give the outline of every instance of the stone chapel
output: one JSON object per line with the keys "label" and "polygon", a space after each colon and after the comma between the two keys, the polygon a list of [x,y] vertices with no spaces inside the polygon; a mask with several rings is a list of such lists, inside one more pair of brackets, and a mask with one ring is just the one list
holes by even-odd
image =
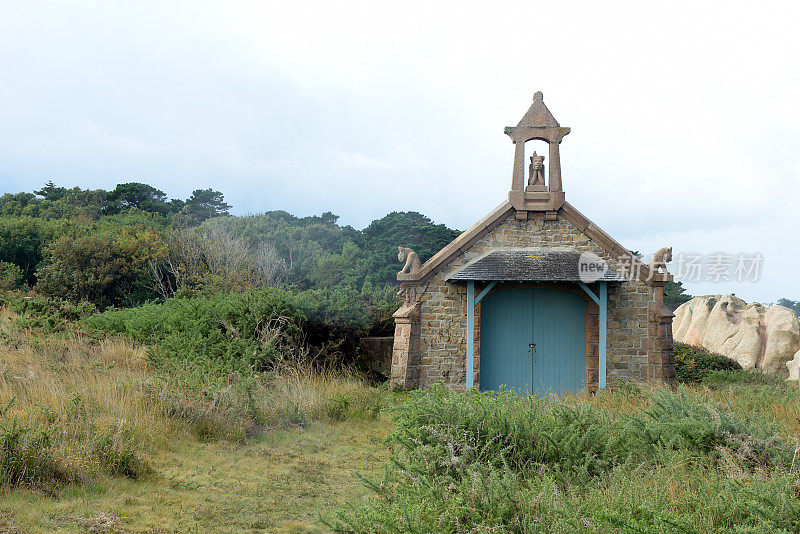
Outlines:
{"label": "stone chapel", "polygon": [[[506,388],[539,394],[600,390],[617,379],[674,381],[675,370],[671,328],[673,315],[663,304],[663,285],[672,280],[662,255],[648,266],[566,201],[560,162],[560,144],[571,128],[560,126],[537,92],[529,109],[516,126],[504,128],[515,147],[511,187],[507,199],[423,264],[408,265],[397,275],[404,301],[393,317],[396,322],[390,378],[393,387],[422,388],[438,383],[457,390],[475,387],[485,391]],[[534,153],[526,160],[526,142],[534,140],[547,142],[547,154]]]}

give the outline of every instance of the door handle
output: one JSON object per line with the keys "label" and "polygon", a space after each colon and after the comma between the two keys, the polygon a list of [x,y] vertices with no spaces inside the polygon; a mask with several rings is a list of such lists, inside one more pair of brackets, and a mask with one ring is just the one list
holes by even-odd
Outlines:
{"label": "door handle", "polygon": [[534,343],[529,343],[529,350],[532,350],[535,354],[536,350],[536,344]]}

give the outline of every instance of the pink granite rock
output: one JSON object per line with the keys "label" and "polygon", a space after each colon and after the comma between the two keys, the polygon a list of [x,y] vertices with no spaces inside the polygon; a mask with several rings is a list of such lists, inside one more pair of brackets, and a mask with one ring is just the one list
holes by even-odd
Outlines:
{"label": "pink granite rock", "polygon": [[675,312],[673,332],[675,341],[701,347],[735,360],[746,369],[758,368],[770,373],[787,374],[787,363],[793,360],[800,349],[800,322],[792,310],[778,305],[767,308],[759,304],[750,304],[737,297],[729,295],[699,296],[682,305]]}

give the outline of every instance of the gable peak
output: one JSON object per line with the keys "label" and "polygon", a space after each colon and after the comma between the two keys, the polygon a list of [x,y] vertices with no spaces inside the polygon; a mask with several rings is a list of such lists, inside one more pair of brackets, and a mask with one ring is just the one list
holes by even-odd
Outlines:
{"label": "gable peak", "polygon": [[554,117],[543,101],[543,92],[537,91],[534,95],[533,102],[516,127],[560,127],[560,125]]}

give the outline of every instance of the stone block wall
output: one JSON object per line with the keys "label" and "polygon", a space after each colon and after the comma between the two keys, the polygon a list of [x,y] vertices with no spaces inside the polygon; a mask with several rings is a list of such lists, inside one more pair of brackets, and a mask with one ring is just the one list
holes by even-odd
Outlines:
{"label": "stone block wall", "polygon": [[[393,384],[408,387],[425,387],[440,382],[453,389],[464,389],[466,384],[466,286],[445,281],[449,274],[492,249],[500,247],[525,248],[567,247],[582,252],[593,252],[607,261],[611,269],[620,270],[619,262],[572,224],[560,215],[554,220],[545,220],[543,213],[529,213],[528,219],[520,220],[513,214],[491,231],[479,239],[417,289],[418,328],[401,335],[412,335],[408,360],[413,363],[413,369],[392,369]],[[662,322],[661,287],[652,287],[637,279],[620,284],[610,284],[608,293],[609,305],[607,340],[607,377],[609,384],[618,379],[666,379],[663,367],[672,351],[666,348],[667,322]],[[598,306],[586,296],[587,304],[587,352],[586,381],[590,389],[596,386],[598,379]],[[475,312],[475,386],[480,384],[480,303]],[[404,376],[402,384],[395,379],[395,374]],[[572,285],[571,290],[582,292],[579,287]],[[659,314],[652,311],[658,306]],[[476,286],[476,294],[482,289]],[[398,333],[402,325],[398,322]],[[499,283],[495,290],[501,290]]]}

